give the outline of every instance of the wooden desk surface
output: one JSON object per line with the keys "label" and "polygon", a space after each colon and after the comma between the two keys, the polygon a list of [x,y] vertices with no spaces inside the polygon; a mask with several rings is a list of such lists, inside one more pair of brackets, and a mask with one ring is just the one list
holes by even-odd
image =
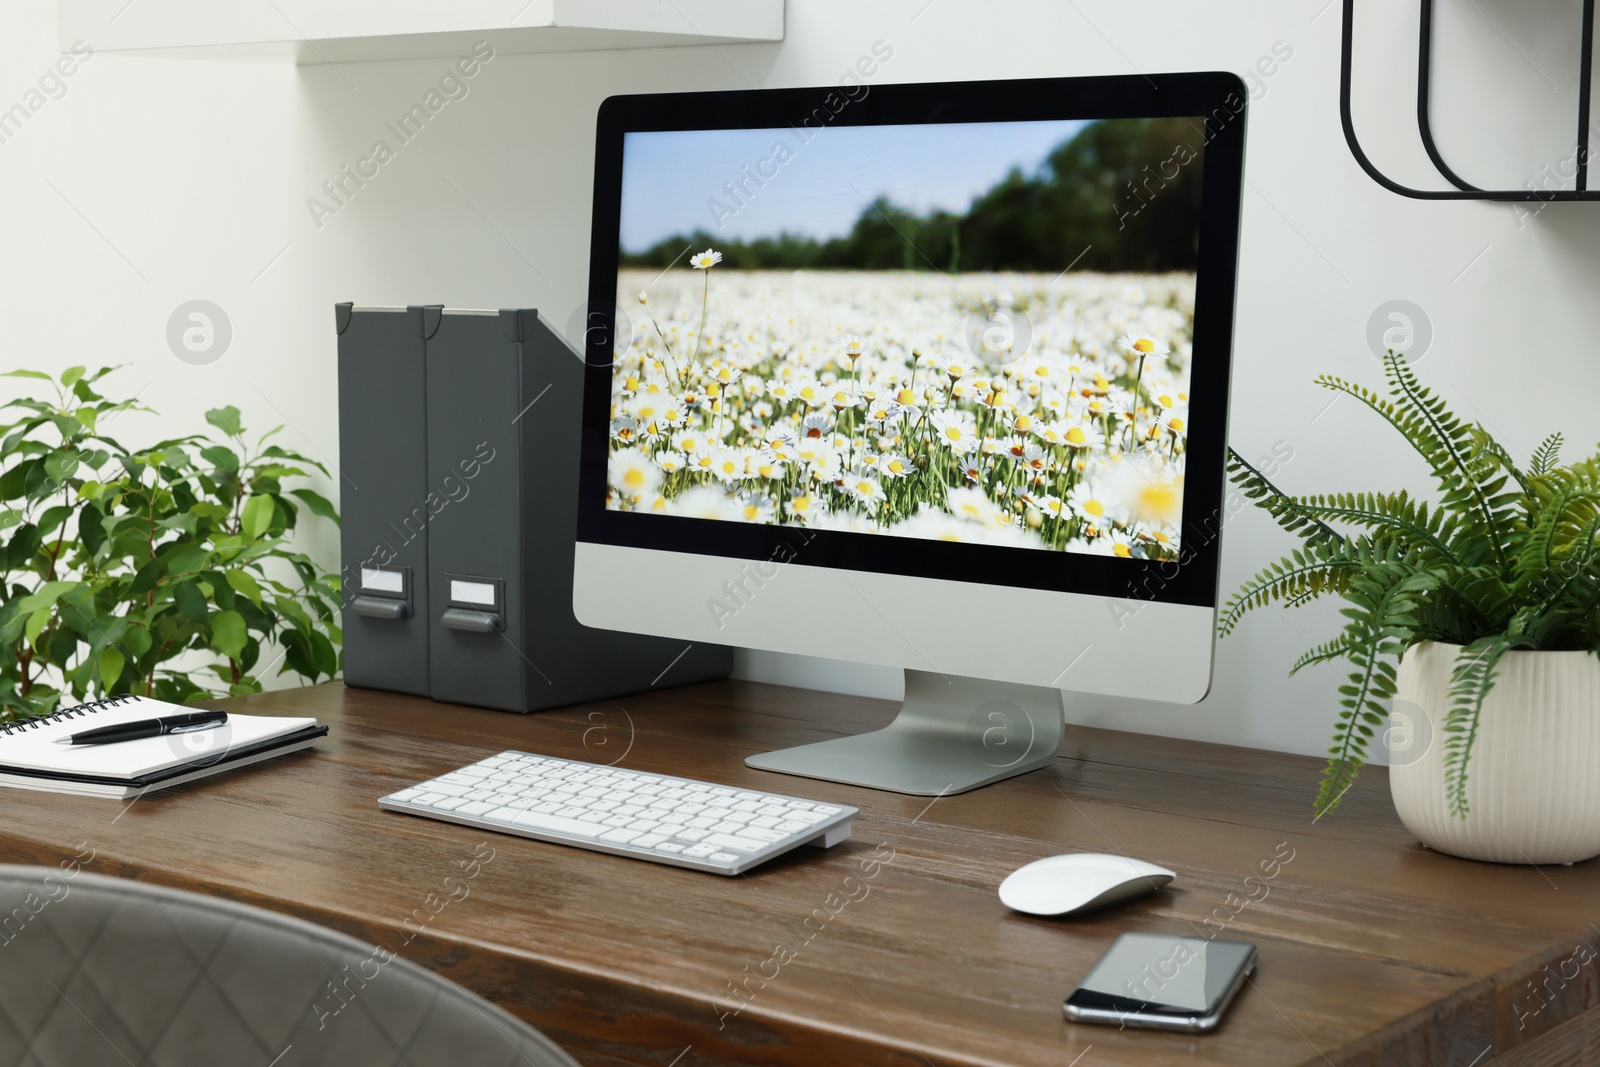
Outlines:
{"label": "wooden desk surface", "polygon": [[[1335,815],[1311,822],[1317,760],[1071,727],[1054,768],[937,801],[747,770],[745,754],[861,730],[891,717],[890,703],[729,681],[584,707],[523,717],[329,685],[226,702],[235,711],[315,713],[333,728],[319,749],[131,802],[7,791],[0,858],[55,863],[85,845],[96,853],[89,868],[215,894],[298,915],[398,950],[532,1021],[586,1064],[1158,1065],[1167,1064],[1557,1064],[1593,1062],[1600,983],[1600,863],[1537,869],[1465,862],[1424,851],[1396,821],[1382,770],[1367,770]],[[377,797],[507,747],[850,803],[863,810],[851,842],[828,851],[806,849],[732,880],[378,811]],[[1204,936],[1216,931],[1259,944],[1260,967],[1216,1035],[1190,1038],[1065,1023],[1060,1001],[1115,936],[1128,930]],[[1010,914],[995,896],[1001,878],[1026,861],[1066,851],[1127,852],[1179,872],[1169,890],[1074,922]],[[462,895],[444,885],[486,840],[494,852]]]}

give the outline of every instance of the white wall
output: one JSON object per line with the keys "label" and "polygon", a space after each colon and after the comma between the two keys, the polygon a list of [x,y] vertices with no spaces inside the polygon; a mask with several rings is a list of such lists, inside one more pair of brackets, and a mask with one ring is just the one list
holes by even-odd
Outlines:
{"label": "white wall", "polygon": [[[231,401],[258,430],[286,421],[294,445],[337,462],[333,302],[539,307],[561,323],[585,298],[594,109],[606,95],[622,92],[830,83],[880,38],[895,50],[878,79],[897,81],[1223,68],[1243,73],[1281,41],[1294,51],[1260,90],[1250,121],[1231,441],[1251,457],[1283,442],[1294,451],[1280,481],[1300,491],[1420,484],[1420,466],[1404,460],[1376,420],[1311,385],[1321,371],[1378,382],[1380,367],[1364,342],[1369,315],[1386,300],[1406,298],[1426,310],[1435,338],[1419,370],[1467,415],[1484,420],[1523,455],[1552,427],[1579,444],[1594,440],[1600,369],[1593,338],[1600,205],[1552,205],[1530,218],[1505,205],[1416,203],[1385,192],[1358,171],[1337,124],[1339,0],[1142,1],[790,0],[786,41],[760,45],[495,58],[444,111],[339,212],[316,225],[305,203],[437,80],[449,59],[296,68],[285,64],[96,55],[0,149],[0,275],[6,300],[0,364],[58,369],[76,363],[127,363],[113,380],[161,412],[163,433],[199,429],[204,408]],[[1566,155],[1576,54],[1572,0],[1442,2],[1440,35],[1470,59],[1441,65],[1440,138],[1461,169],[1514,181]],[[1337,617],[1318,606],[1291,615],[1267,610],[1219,646],[1213,695],[1192,709],[1094,698],[1073,703],[1078,721],[1304,753],[1324,750],[1334,714],[1332,667],[1285,679],[1286,666]],[[1396,175],[1424,180],[1404,78],[1413,65],[1414,8],[1362,2],[1359,120]],[[0,109],[19,99],[57,59],[52,5],[8,3],[0,41]],[[196,297],[217,302],[232,320],[233,346],[215,365],[189,367],[167,350],[164,327],[173,308]],[[892,673],[761,654],[740,661],[747,676],[886,695],[898,690]],[[1259,516],[1242,512],[1227,526],[1223,581],[1230,588],[1290,544]],[[1512,128],[1511,90],[1557,117]],[[327,529],[308,547],[333,567],[336,538]],[[158,428],[130,415],[121,431],[132,439]]]}

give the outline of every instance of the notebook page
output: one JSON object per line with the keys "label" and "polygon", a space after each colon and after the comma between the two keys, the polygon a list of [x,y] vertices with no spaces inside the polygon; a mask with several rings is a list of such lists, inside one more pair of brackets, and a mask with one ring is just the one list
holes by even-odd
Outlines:
{"label": "notebook page", "polygon": [[7,735],[0,732],[0,769],[13,768],[97,777],[134,778],[190,763],[208,764],[225,757],[230,750],[294,732],[315,724],[316,718],[242,715],[230,713],[228,723],[217,728],[103,745],[75,746],[57,745],[55,739],[104,726],[200,710],[139,697],[88,714],[69,717],[33,728],[24,728]]}

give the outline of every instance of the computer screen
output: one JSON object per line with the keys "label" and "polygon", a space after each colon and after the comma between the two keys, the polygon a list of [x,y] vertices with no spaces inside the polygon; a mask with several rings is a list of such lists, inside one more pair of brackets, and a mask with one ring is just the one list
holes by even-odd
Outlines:
{"label": "computer screen", "polygon": [[[574,606],[586,624],[1097,692],[1137,691],[1161,699],[1196,699],[1210,682],[1210,628],[1216,600],[1247,93],[1234,75],[1209,73],[686,92],[610,97],[598,111],[588,303]],[[1167,672],[1129,672],[1153,644],[1165,649]]]}
{"label": "computer screen", "polygon": [[1147,559],[1176,559],[1181,547],[1206,119],[1192,116],[627,132],[623,141],[616,300],[630,327],[615,334],[606,506],[617,511]]}

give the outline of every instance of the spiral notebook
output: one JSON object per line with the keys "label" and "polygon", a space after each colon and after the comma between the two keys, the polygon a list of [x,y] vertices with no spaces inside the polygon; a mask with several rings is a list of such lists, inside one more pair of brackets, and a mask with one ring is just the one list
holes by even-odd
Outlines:
{"label": "spiral notebook", "polygon": [[68,746],[55,744],[58,738],[99,727],[196,710],[141,696],[126,696],[73,706],[47,716],[0,724],[0,786],[74,794],[125,798],[195,780],[307,747],[329,731],[313,718],[229,714],[228,723],[214,729],[100,745]]}

